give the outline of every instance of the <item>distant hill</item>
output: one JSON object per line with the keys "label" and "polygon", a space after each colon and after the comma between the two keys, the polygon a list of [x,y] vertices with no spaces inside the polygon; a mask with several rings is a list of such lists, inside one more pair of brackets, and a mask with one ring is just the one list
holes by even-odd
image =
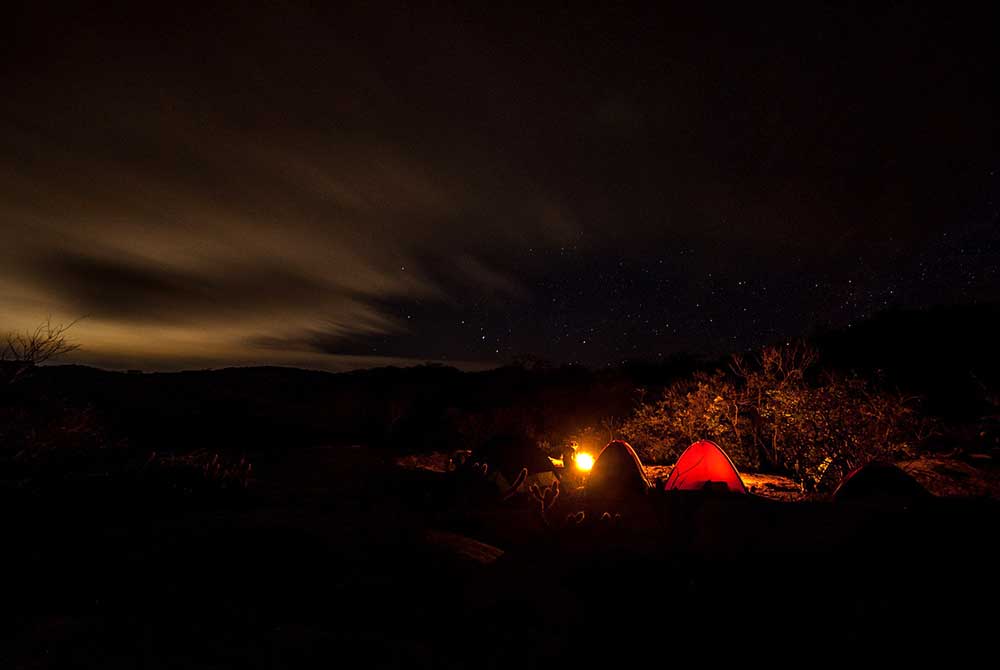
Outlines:
{"label": "distant hill", "polygon": [[[437,365],[333,373],[280,367],[233,368],[172,373],[121,373],[74,365],[41,367],[20,385],[17,394],[38,398],[57,397],[72,407],[92,407],[115,434],[140,447],[160,450],[233,447],[254,450],[327,443],[393,444],[402,447],[446,449],[467,446],[470,439],[514,427],[543,440],[566,435],[609,417],[625,418],[633,408],[641,386],[651,392],[695,370],[725,366],[725,359],[709,360],[680,355],[659,363],[632,361],[612,369],[590,370],[578,366],[514,365],[484,372],[468,372]],[[924,409],[952,421],[968,421],[990,410],[986,398],[1000,386],[1000,370],[993,324],[1000,321],[1000,308],[992,305],[886,312],[849,330],[824,333],[813,338],[824,366],[884,377],[886,383],[927,398]]]}

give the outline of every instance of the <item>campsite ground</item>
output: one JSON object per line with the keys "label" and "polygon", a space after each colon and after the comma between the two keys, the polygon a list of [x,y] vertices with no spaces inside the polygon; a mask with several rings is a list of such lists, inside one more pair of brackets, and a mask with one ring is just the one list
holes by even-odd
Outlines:
{"label": "campsite ground", "polygon": [[[999,518],[996,505],[986,500],[939,500],[917,509],[868,508],[813,501],[792,503],[756,498],[734,501],[648,499],[625,513],[620,525],[547,526],[529,500],[488,501],[457,492],[450,476],[391,452],[346,446],[294,449],[281,456],[259,455],[256,480],[247,492],[208,502],[178,498],[165,505],[89,479],[53,492],[7,486],[2,489],[4,601],[2,663],[6,667],[293,667],[332,664],[371,667],[492,667],[611,662],[676,662],[694,650],[711,658],[732,654],[799,663],[853,652],[872,642],[894,653],[923,653],[927,646],[970,654],[987,645],[993,618],[983,606],[996,596],[996,551],[990,538]],[[557,517],[574,506],[573,492],[566,490]]]}

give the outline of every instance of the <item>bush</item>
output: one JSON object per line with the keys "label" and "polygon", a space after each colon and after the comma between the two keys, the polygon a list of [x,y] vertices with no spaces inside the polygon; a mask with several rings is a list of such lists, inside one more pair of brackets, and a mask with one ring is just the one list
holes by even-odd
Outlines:
{"label": "bush", "polygon": [[649,462],[667,462],[675,460],[688,445],[699,439],[710,439],[726,446],[732,457],[747,466],[757,464],[751,454],[741,454],[738,394],[735,386],[720,370],[710,374],[696,373],[690,378],[675,383],[666,388],[657,400],[650,402],[640,402],[634,413],[623,424],[620,431],[627,441]]}
{"label": "bush", "polygon": [[202,497],[219,494],[227,490],[241,492],[248,489],[253,479],[253,466],[242,455],[238,460],[234,458],[224,458],[220,454],[201,449],[189,453],[177,455],[160,455],[155,452],[152,453],[141,473],[143,482],[147,485],[175,491],[186,496],[197,496]]}
{"label": "bush", "polygon": [[876,459],[895,459],[912,455],[916,445],[933,427],[914,410],[915,399],[885,390],[866,378],[818,371],[816,351],[797,343],[784,347],[767,347],[750,363],[734,356],[729,372],[700,373],[670,386],[653,402],[642,402],[622,427],[622,432],[647,461],[674,460],[687,445],[701,438],[719,442],[740,468],[780,472],[796,478],[807,488],[830,489],[850,470]]}

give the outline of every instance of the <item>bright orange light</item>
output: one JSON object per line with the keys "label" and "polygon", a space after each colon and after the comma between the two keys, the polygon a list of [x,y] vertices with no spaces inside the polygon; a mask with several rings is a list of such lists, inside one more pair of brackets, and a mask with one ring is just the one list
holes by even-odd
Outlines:
{"label": "bright orange light", "polygon": [[578,452],[576,455],[574,460],[577,468],[582,471],[586,472],[590,471],[593,466],[594,462],[593,456],[585,452]]}

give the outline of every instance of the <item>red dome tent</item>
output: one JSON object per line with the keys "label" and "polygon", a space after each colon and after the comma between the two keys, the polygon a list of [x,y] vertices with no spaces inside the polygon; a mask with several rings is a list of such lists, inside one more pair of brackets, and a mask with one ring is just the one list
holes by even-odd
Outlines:
{"label": "red dome tent", "polygon": [[665,485],[665,490],[710,490],[724,486],[729,492],[746,494],[747,491],[734,464],[725,452],[712,441],[702,440],[691,444],[681,455],[673,469]]}

